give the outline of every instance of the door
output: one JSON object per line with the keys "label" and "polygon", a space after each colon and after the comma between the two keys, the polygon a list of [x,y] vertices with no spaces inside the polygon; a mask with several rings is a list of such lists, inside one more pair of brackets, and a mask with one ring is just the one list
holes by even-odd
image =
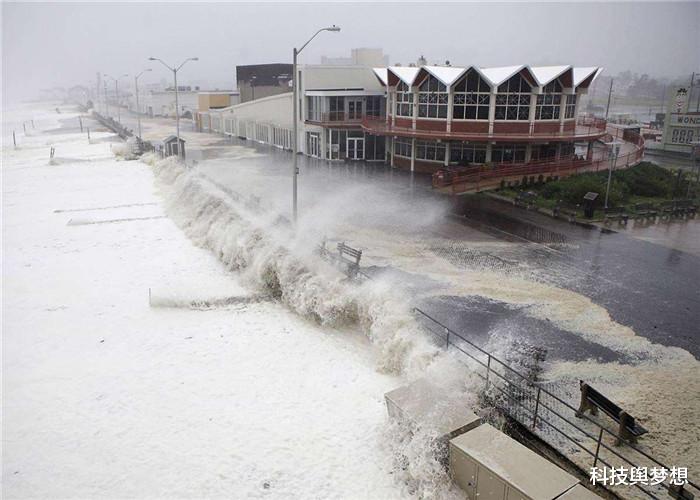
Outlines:
{"label": "door", "polygon": [[348,111],[348,120],[358,120],[362,119],[363,107],[363,103],[361,99],[347,99]]}
{"label": "door", "polygon": [[348,137],[347,142],[347,158],[351,160],[364,160],[364,138],[354,137]]}

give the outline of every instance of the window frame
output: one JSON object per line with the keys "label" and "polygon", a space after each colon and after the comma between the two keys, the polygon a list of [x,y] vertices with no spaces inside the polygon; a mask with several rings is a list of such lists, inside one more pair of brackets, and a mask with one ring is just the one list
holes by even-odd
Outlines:
{"label": "window frame", "polygon": [[[434,76],[429,74],[418,87],[418,113],[417,118],[422,119],[429,119],[446,120],[448,115],[449,95],[447,86]],[[427,85],[427,89],[423,87]]]}
{"label": "window frame", "polygon": [[[498,86],[496,96],[494,122],[499,121],[526,122],[530,120],[530,107],[532,96],[532,87],[519,72]],[[499,113],[503,110],[503,117],[499,118]],[[515,81],[517,81],[517,89],[511,87],[515,86]],[[522,91],[524,87],[528,88],[527,92]],[[514,109],[514,113],[510,112]],[[522,114],[525,110],[525,115]]]}
{"label": "window frame", "polygon": [[[462,121],[484,121],[488,122],[490,106],[491,88],[476,70],[470,69],[453,88],[453,107],[452,119]],[[469,80],[473,75],[476,75],[476,89],[470,90],[470,84]],[[473,111],[473,117],[468,117],[468,111]],[[463,86],[464,90],[459,90]]]}
{"label": "window frame", "polygon": [[559,121],[561,116],[561,107],[563,92],[563,87],[558,78],[543,87],[542,93],[538,94],[536,98],[535,111],[535,121]]}
{"label": "window frame", "polygon": [[410,86],[401,80],[395,89],[396,101],[395,116],[400,117],[409,118],[413,118],[414,94]]}

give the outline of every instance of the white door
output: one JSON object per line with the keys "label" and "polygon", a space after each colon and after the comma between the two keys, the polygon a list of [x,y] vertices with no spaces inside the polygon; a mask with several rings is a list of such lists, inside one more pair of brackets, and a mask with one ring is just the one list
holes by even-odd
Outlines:
{"label": "white door", "polygon": [[360,138],[348,137],[347,140],[347,155],[348,159],[353,160],[364,160],[364,138]]}
{"label": "white door", "polygon": [[350,120],[358,120],[362,119],[363,109],[363,103],[361,99],[347,99],[347,106],[348,110],[347,117]]}

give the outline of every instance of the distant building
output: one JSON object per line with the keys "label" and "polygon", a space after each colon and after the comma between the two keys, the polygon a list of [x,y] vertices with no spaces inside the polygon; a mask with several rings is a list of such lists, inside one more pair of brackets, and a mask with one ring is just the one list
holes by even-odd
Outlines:
{"label": "distant building", "polygon": [[[140,106],[145,114],[151,117],[157,116],[166,117],[175,117],[175,92],[173,88],[163,90],[152,90],[144,94],[140,95]],[[198,106],[198,99],[199,87],[194,87],[178,86],[178,94],[179,114],[181,117],[190,118],[197,112]]]}
{"label": "distant building", "polygon": [[240,94],[240,102],[243,103],[262,98],[289,92],[291,91],[292,72],[293,64],[278,63],[273,64],[243,65],[236,66],[236,75],[237,87]]}
{"label": "distant building", "polygon": [[335,57],[321,56],[321,65],[330,65],[349,66],[347,65],[374,67],[379,66],[389,66],[389,56],[383,54],[383,50],[379,48],[356,48],[351,50],[351,57]]}
{"label": "distant building", "polygon": [[238,90],[212,90],[210,91],[200,91],[198,94],[198,111],[207,111],[211,109],[221,109],[240,103],[240,94]]}

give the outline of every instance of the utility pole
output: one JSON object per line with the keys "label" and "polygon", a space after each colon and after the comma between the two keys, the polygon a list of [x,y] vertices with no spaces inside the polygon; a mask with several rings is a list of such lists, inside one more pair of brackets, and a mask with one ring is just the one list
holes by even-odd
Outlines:
{"label": "utility pole", "polygon": [[607,122],[610,107],[612,92],[614,79],[612,77],[611,79],[609,91],[607,102],[605,118]]}

